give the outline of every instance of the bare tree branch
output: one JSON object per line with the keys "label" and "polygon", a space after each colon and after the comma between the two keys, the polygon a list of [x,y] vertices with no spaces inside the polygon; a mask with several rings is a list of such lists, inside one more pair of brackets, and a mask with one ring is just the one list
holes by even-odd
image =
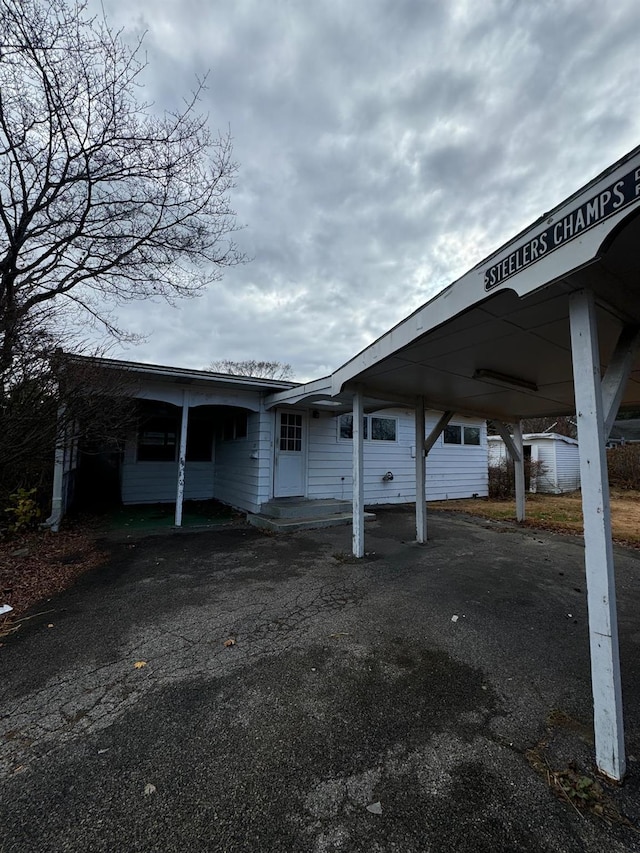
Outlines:
{"label": "bare tree branch", "polygon": [[20,344],[20,338],[41,306],[71,299],[76,306],[85,306],[112,336],[122,333],[98,305],[156,296],[170,299],[192,295],[219,278],[224,268],[246,260],[232,239],[237,225],[229,197],[237,174],[230,134],[212,135],[207,118],[196,111],[206,80],[198,81],[195,90],[178,111],[155,115],[150,104],[140,98],[140,76],[146,64],[141,56],[142,39],[131,49],[104,20],[86,15],[86,4],[77,0],[0,0],[0,372],[5,375]]}

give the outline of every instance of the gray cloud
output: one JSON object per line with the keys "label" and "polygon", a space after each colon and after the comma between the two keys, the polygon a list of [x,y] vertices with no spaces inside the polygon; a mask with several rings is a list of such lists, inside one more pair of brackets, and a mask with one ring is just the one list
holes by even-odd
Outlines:
{"label": "gray cloud", "polygon": [[157,108],[175,103],[192,87],[195,76],[211,69],[204,107],[214,128],[231,127],[241,171],[233,200],[244,229],[237,237],[253,262],[232,270],[204,296],[171,309],[163,305],[128,306],[119,313],[123,323],[148,336],[145,343],[122,352],[127,357],[197,367],[219,358],[273,358],[292,363],[299,379],[311,379],[338,366],[504,241],[638,143],[640,95],[635,80],[640,20],[635,1],[574,0],[528,3],[517,0],[431,0],[327,2],[237,0],[233,3],[166,0],[138,0],[134,8],[118,0],[106,0],[107,15],[131,37],[145,29],[149,66],[144,79]]}

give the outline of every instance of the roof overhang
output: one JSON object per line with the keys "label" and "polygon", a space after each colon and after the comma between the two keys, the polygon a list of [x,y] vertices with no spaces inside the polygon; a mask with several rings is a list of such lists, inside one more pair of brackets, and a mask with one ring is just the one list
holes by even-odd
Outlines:
{"label": "roof overhang", "polygon": [[[574,291],[593,289],[597,303],[601,366],[604,372],[623,327],[640,325],[640,177],[640,147],[533,224],[331,375],[333,396],[360,388],[365,396],[394,394],[408,399],[423,396],[429,407],[503,419],[568,414],[575,409],[569,321],[569,298]],[[621,406],[640,406],[640,360],[636,359]]]}

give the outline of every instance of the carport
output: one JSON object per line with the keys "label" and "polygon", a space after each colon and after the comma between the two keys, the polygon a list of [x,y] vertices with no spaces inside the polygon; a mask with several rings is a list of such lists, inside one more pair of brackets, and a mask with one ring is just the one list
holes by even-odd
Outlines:
{"label": "carport", "polygon": [[[353,555],[365,555],[362,477],[362,415],[366,398],[412,402],[416,413],[416,447],[424,445],[424,453],[416,453],[416,541],[427,542],[427,525],[424,485],[425,462],[428,451],[454,411],[493,419],[515,463],[518,520],[525,516],[521,418],[577,414],[585,537],[585,555],[597,764],[602,772],[616,781],[624,778],[625,762],[615,588],[605,444],[619,407],[640,407],[640,260],[640,147],[636,149],[545,215],[335,372],[330,380],[333,397],[351,396],[353,415]],[[440,422],[425,441],[424,405],[444,411]]]}

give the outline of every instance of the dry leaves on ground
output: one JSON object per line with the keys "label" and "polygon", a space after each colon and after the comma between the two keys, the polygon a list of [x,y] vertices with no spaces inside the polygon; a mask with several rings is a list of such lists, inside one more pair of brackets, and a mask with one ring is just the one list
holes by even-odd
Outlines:
{"label": "dry leaves on ground", "polygon": [[0,620],[0,635],[9,631],[18,623],[21,616],[32,606],[71,586],[81,574],[106,562],[107,555],[99,550],[90,530],[78,528],[71,528],[57,533],[46,531],[36,531],[0,543],[0,603],[10,604],[14,609],[12,613]]}

